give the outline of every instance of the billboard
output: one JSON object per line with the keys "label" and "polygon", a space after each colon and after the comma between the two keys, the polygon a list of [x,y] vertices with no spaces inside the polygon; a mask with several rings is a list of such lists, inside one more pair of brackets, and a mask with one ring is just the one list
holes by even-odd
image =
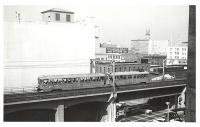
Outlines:
{"label": "billboard", "polygon": [[123,48],[111,47],[107,47],[106,49],[106,53],[128,53],[128,48]]}

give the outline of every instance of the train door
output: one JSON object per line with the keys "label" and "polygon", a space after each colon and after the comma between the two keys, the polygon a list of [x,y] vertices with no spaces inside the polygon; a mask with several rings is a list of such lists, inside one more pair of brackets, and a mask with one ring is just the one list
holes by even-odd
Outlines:
{"label": "train door", "polygon": [[134,74],[132,76],[132,84],[136,84],[137,76],[138,75]]}
{"label": "train door", "polygon": [[127,76],[128,84],[132,84],[132,75],[129,75]]}

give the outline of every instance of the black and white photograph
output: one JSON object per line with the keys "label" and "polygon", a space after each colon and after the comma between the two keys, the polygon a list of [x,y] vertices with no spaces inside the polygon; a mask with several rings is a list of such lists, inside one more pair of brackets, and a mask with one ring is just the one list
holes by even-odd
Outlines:
{"label": "black and white photograph", "polygon": [[3,4],[3,22],[3,57],[3,77],[3,85],[2,100],[3,110],[2,114],[4,122],[109,122],[148,122],[196,122],[196,31],[196,21],[197,5],[193,4],[159,5],[142,5],[126,2],[120,4],[114,1],[110,2],[91,2],[79,4],[71,4],[67,2],[63,4],[58,1],[57,4],[46,4],[39,5],[35,4]]}

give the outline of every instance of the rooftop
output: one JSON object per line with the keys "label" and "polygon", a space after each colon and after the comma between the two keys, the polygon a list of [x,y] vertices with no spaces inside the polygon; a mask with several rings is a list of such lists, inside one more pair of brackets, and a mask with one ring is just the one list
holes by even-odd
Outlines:
{"label": "rooftop", "polygon": [[41,12],[43,14],[49,12],[54,12],[67,13],[74,14],[74,12],[71,12],[67,10],[57,8],[54,8]]}
{"label": "rooftop", "polygon": [[[129,72],[117,72],[113,73],[116,75],[114,76],[123,75],[128,75],[141,74],[148,74],[150,73],[146,71],[144,72],[135,71],[131,71]],[[112,72],[111,75],[113,74]]]}
{"label": "rooftop", "polygon": [[[131,64],[140,65],[141,63],[130,62],[115,62],[115,65],[127,64]],[[96,64],[111,64],[111,61],[97,61]],[[146,64],[144,63],[142,63],[142,64]]]}

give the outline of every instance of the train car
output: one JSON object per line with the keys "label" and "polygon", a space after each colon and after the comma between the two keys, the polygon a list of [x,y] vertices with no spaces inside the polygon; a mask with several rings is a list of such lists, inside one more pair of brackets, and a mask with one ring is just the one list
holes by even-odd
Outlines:
{"label": "train car", "polygon": [[[120,85],[118,84],[123,85],[134,84],[145,83],[149,83],[150,81],[149,76],[149,72],[143,72],[135,71],[131,71],[129,72],[116,72],[114,73],[115,77],[115,81],[116,85]],[[113,76],[113,72],[111,75],[111,77]],[[112,78],[110,79],[112,80]]]}
{"label": "train car", "polygon": [[[112,82],[113,73],[109,74],[95,73],[91,73],[87,74],[79,74],[59,75],[52,75],[42,76],[38,77],[38,88],[37,86],[38,91],[47,92],[51,91],[64,90],[78,89],[85,88],[100,87],[111,86]],[[114,73],[115,77],[115,83],[118,85],[139,84],[137,83],[147,83],[150,81],[149,78],[149,72],[142,72],[136,71],[132,71],[130,72],[116,72]]]}
{"label": "train car", "polygon": [[105,74],[95,73],[90,73],[88,74],[77,74],[59,75],[52,75],[42,76],[38,77],[38,88],[37,86],[38,91],[41,91],[45,92],[59,90],[66,90],[82,88],[93,87],[98,86],[102,86],[106,85],[106,78]]}
{"label": "train car", "polygon": [[[165,66],[164,71],[167,72],[172,72],[183,71],[187,71],[186,66]],[[150,73],[152,74],[156,74],[157,75],[163,73],[163,67],[154,67],[150,68]]]}

